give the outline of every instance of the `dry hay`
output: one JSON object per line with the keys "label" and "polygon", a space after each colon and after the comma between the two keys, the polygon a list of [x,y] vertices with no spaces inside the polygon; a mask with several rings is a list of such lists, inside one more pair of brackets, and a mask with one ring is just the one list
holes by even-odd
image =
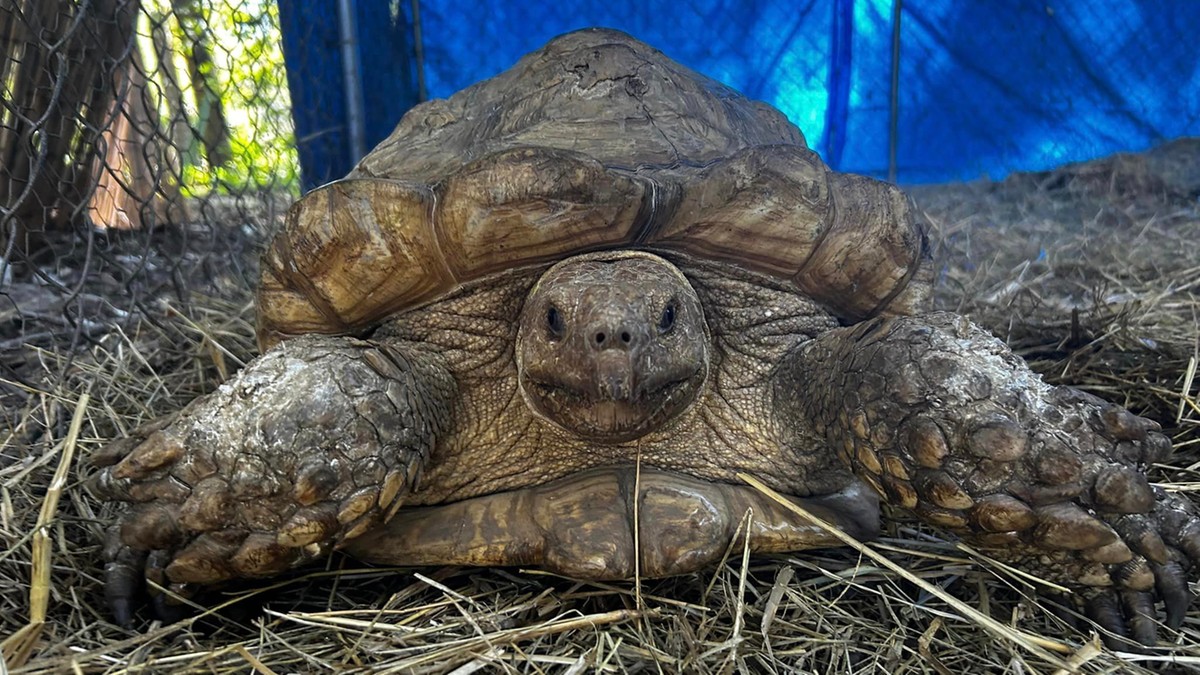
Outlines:
{"label": "dry hay", "polygon": [[[147,623],[130,633],[107,622],[99,580],[101,524],[112,520],[112,507],[95,503],[82,490],[87,455],[111,438],[212,388],[252,355],[252,310],[241,250],[251,241],[241,226],[178,241],[140,241],[136,232],[108,244],[111,259],[133,261],[144,268],[137,282],[121,276],[116,265],[94,280],[71,279],[69,259],[57,270],[90,305],[72,320],[35,288],[23,288],[24,315],[0,314],[0,399],[7,405],[0,436],[0,631],[10,672],[472,672],[660,672],[1121,673],[1200,668],[1200,609],[1193,609],[1174,647],[1123,661],[1031,592],[1035,584],[901,517],[871,546],[757,559],[732,550],[726,563],[705,573],[643,583],[582,583],[533,572],[450,568],[415,570],[367,569],[344,557],[274,582],[231,589],[211,600],[222,608],[169,626]],[[965,311],[1003,337],[1051,380],[1081,385],[1161,421],[1180,447],[1171,465],[1156,474],[1171,489],[1194,489],[1200,449],[1200,383],[1193,383],[1200,287],[1200,143],[1179,142],[1158,151],[992,182],[919,188],[913,192],[933,223],[940,306]]]}

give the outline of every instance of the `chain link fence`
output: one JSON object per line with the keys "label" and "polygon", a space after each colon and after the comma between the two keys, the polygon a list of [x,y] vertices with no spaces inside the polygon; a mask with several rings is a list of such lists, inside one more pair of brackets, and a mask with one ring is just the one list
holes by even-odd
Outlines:
{"label": "chain link fence", "polygon": [[0,101],[0,402],[15,429],[50,383],[69,376],[74,355],[130,325],[129,318],[194,312],[194,296],[243,297],[253,281],[251,247],[299,193],[299,172],[274,0],[3,0],[0,12]]}

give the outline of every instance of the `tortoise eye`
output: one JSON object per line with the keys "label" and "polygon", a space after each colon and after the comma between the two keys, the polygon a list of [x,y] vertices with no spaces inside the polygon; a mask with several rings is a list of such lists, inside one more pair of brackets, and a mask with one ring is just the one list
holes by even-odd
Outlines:
{"label": "tortoise eye", "polygon": [[675,324],[677,312],[675,302],[671,301],[664,309],[658,327],[661,334],[669,333],[673,328]]}
{"label": "tortoise eye", "polygon": [[554,305],[548,307],[546,314],[546,321],[547,327],[552,337],[557,338],[561,338],[565,331],[565,323],[561,313]]}

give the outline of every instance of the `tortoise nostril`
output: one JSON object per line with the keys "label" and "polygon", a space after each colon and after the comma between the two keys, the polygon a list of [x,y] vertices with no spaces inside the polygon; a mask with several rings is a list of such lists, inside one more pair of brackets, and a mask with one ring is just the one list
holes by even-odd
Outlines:
{"label": "tortoise nostril", "polygon": [[596,350],[602,351],[610,349],[627,350],[635,348],[640,342],[640,337],[636,330],[626,325],[606,325],[604,330],[593,329],[591,333],[591,347]]}

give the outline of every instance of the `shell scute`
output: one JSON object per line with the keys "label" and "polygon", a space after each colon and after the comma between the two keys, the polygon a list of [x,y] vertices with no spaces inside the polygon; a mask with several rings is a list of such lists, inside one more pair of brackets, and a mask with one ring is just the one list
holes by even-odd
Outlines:
{"label": "shell scute", "polygon": [[443,100],[416,106],[346,179],[319,189],[301,199],[264,256],[259,296],[261,347],[294,334],[356,332],[455,291],[464,283],[515,268],[549,264],[578,253],[622,247],[648,248],[736,265],[789,283],[849,323],[877,314],[908,314],[921,308],[927,299],[931,276],[921,222],[899,189],[875,180],[831,172],[781,113],[689,70],[627,35],[607,30],[588,30],[561,36],[505,72]]}
{"label": "shell scute", "polygon": [[628,244],[634,239],[645,194],[644,183],[605,167],[585,154],[555,148],[525,147],[499,152],[468,165],[447,179],[440,189],[435,219],[444,256],[460,280],[472,279],[516,266],[555,261],[573,253]]}
{"label": "shell scute", "polygon": [[827,171],[815,153],[801,146],[787,145],[750,147],[730,158],[707,167],[696,179],[683,182],[680,201],[671,218],[652,238],[653,245],[689,252],[705,258],[736,263],[778,276],[789,277],[802,267],[826,228],[830,202]]}
{"label": "shell scute", "polygon": [[442,257],[431,223],[433,192],[427,188],[381,179],[356,179],[332,183],[311,192],[289,211],[283,230],[275,237],[263,258],[263,268],[258,297],[259,346],[266,347],[284,337],[314,332],[327,333],[348,332],[368,325],[393,312],[436,297],[455,282]]}

